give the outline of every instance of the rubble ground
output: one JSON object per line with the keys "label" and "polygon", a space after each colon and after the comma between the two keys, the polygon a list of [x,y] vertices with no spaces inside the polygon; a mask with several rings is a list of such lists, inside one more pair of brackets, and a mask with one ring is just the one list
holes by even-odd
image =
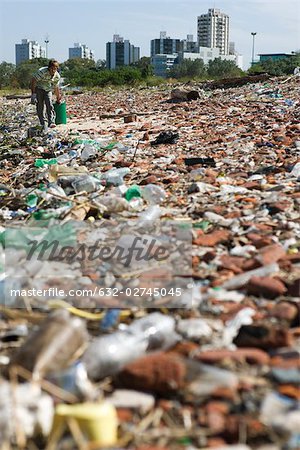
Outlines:
{"label": "rubble ground", "polygon": [[[149,450],[185,449],[288,450],[300,449],[300,183],[300,77],[292,76],[251,82],[242,86],[218,85],[203,88],[198,83],[170,86],[89,92],[66,96],[68,122],[44,134],[38,125],[34,107],[27,98],[0,98],[0,389],[0,448],[84,449],[98,441],[98,448]],[[106,242],[111,250],[116,243],[129,251],[135,238],[155,237],[150,260],[160,247],[167,255],[159,265],[133,257],[128,261],[114,255],[96,262],[85,253],[97,242]],[[28,258],[28,247],[34,239],[58,242],[59,256],[49,256],[49,249],[39,258]],[[57,433],[57,420],[65,420],[67,430]]]}

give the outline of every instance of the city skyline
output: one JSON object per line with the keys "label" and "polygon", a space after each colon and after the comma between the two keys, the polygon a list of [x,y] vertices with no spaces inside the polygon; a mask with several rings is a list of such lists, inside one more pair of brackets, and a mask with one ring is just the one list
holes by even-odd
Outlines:
{"label": "city skyline", "polygon": [[212,8],[217,8],[230,17],[230,31],[229,40],[235,42],[236,50],[244,56],[244,67],[248,67],[251,60],[252,42],[251,32],[256,32],[255,53],[289,53],[300,48],[300,33],[299,29],[300,7],[298,0],[287,0],[283,3],[279,1],[261,0],[247,0],[240,4],[233,0],[214,1],[198,0],[154,0],[150,2],[141,0],[97,0],[85,2],[73,0],[58,0],[54,1],[42,0],[31,1],[23,0],[16,1],[0,0],[0,62],[4,61],[15,63],[15,45],[23,39],[36,40],[43,46],[47,35],[49,36],[48,50],[49,56],[65,62],[68,58],[68,49],[76,42],[84,42],[95,54],[95,59],[105,59],[106,43],[111,41],[113,34],[119,34],[141,48],[141,56],[150,56],[150,40],[159,37],[160,31],[166,31],[171,38],[185,39],[187,34],[193,34],[197,39],[197,17]]}

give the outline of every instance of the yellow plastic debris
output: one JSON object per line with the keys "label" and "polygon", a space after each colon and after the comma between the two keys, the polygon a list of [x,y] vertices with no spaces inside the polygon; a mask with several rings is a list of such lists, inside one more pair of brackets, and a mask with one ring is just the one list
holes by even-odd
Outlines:
{"label": "yellow plastic debris", "polygon": [[61,404],[56,407],[52,430],[50,436],[55,436],[57,437],[63,433],[68,423],[68,419],[74,419],[77,423],[81,432],[87,439],[90,442],[96,443],[98,447],[108,447],[115,446],[117,442],[117,436],[118,422],[116,409],[113,405],[107,402],[95,403],[86,402],[86,403],[77,404],[73,405]]}

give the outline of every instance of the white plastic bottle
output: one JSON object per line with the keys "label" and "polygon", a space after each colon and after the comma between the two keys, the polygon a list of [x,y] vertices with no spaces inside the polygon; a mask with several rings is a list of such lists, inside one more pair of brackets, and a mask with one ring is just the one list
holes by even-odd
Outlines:
{"label": "white plastic bottle", "polygon": [[100,180],[104,180],[110,185],[119,186],[124,184],[124,182],[123,177],[129,173],[130,169],[126,167],[122,168],[112,169],[102,174],[101,175]]}

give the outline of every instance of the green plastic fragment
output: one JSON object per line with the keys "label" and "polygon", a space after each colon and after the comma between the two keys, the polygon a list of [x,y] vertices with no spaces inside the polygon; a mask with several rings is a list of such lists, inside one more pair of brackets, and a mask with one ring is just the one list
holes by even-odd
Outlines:
{"label": "green plastic fragment", "polygon": [[208,221],[202,220],[204,221],[198,222],[193,224],[193,228],[204,230],[204,231],[207,230],[210,225],[210,222]]}
{"label": "green plastic fragment", "polygon": [[37,159],[34,164],[34,166],[38,168],[42,168],[46,165],[52,165],[57,164],[57,159],[55,158],[51,159]]}
{"label": "green plastic fragment", "polygon": [[178,443],[185,446],[190,446],[192,444],[192,440],[189,437],[185,436],[183,437],[178,439]]}
{"label": "green plastic fragment", "polygon": [[38,196],[35,194],[28,194],[26,198],[26,205],[30,207],[31,207],[31,208],[36,206],[38,201]]}
{"label": "green plastic fragment", "polygon": [[127,201],[129,201],[133,198],[141,197],[141,190],[139,186],[137,185],[133,185],[129,187],[125,194],[125,197]]}
{"label": "green plastic fragment", "polygon": [[95,147],[96,149],[107,150],[112,150],[115,146],[118,143],[116,142],[112,142],[109,144],[105,146],[101,145],[102,144],[97,141],[92,139],[83,139],[77,138],[73,141],[73,145],[91,145]]}
{"label": "green plastic fragment", "polygon": [[41,209],[42,210],[36,211],[32,214],[32,215],[35,220],[47,220],[51,218],[58,218],[59,216],[59,214],[57,212],[53,211],[49,211]]}
{"label": "green plastic fragment", "polygon": [[101,148],[100,147],[100,143],[95,140],[91,139],[82,139],[76,138],[73,143],[75,145],[91,145],[97,149]]}
{"label": "green plastic fragment", "polygon": [[112,142],[114,143],[111,143],[104,147],[100,147],[104,150],[112,150],[116,144],[116,142]]}

